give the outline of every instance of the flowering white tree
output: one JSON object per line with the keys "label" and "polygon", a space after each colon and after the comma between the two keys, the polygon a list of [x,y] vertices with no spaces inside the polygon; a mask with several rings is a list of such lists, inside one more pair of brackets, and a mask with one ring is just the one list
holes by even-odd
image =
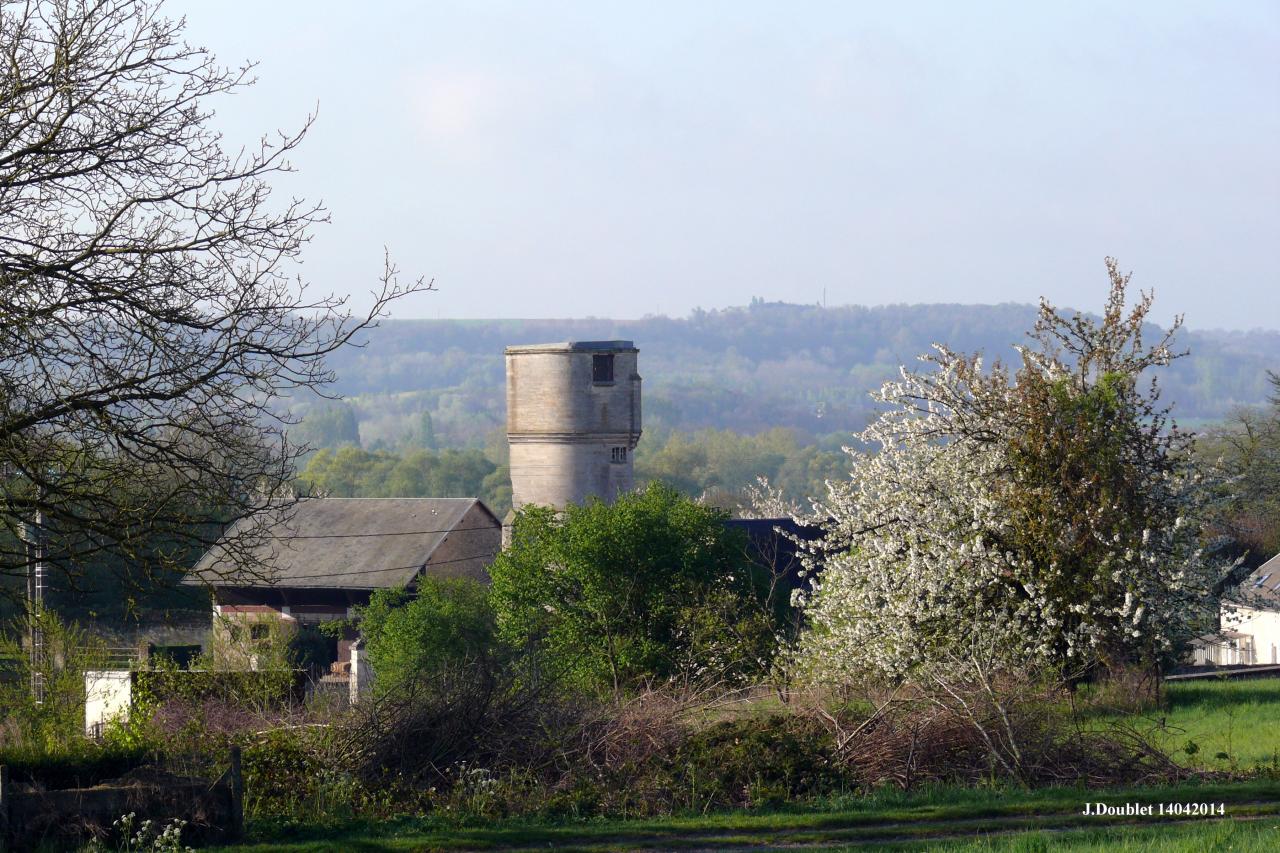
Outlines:
{"label": "flowering white tree", "polygon": [[1169,343],[1181,320],[1152,347],[1142,341],[1152,297],[1145,293],[1130,311],[1125,310],[1126,275],[1108,258],[1111,291],[1101,322],[1079,315],[1065,317],[1045,301],[1031,338],[1038,346],[1021,348],[1017,370],[955,353],[942,345],[923,359],[933,370],[903,373],[876,395],[891,407],[857,437],[865,449],[850,449],[851,477],[832,484],[817,513],[828,520],[827,536],[817,547],[826,566],[804,602],[808,625],[798,659],[809,674],[825,680],[875,679],[931,681],[939,663],[981,659],[984,673],[997,666],[1049,670],[1071,679],[1093,667],[1132,662],[1155,665],[1213,618],[1213,584],[1226,570],[1204,557],[1195,523],[1206,493],[1188,450],[1191,438],[1170,421],[1154,381],[1140,385],[1144,373],[1177,357]]}

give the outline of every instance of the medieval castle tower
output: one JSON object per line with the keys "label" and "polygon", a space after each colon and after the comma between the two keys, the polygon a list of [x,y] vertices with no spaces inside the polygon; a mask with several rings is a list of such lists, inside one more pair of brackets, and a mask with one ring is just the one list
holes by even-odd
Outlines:
{"label": "medieval castle tower", "polygon": [[528,503],[562,508],[570,503],[581,504],[591,495],[608,501],[633,487],[633,452],[641,435],[640,378],[637,372],[637,350],[631,341],[615,340],[512,346],[505,349],[507,385],[507,418],[513,511]]}

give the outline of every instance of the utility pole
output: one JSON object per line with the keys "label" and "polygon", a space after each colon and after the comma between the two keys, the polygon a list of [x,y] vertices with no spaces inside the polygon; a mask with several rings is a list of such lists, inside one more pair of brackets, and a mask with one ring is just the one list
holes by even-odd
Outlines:
{"label": "utility pole", "polygon": [[[44,533],[45,521],[41,506],[45,497],[44,487],[36,487],[36,504],[30,521],[24,524],[24,539],[27,561],[27,602],[28,636],[31,676],[31,687],[33,698],[38,705],[42,705],[45,698],[46,687],[43,670],[45,655],[45,640],[43,628],[43,604],[47,583],[47,551]],[[0,477],[7,483],[2,497],[8,499],[7,482],[16,475],[14,466],[6,460],[0,467]]]}
{"label": "utility pole", "polygon": [[28,611],[32,695],[37,705],[42,705],[45,697],[45,685],[43,668],[45,656],[43,622],[43,605],[47,573],[44,533],[44,518],[42,510],[37,506],[32,519],[27,525],[28,577]]}

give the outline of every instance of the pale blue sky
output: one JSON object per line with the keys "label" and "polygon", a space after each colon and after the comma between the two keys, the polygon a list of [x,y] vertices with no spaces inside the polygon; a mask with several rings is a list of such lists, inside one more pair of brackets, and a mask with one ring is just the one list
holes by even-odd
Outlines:
{"label": "pale blue sky", "polygon": [[219,107],[219,122],[234,142],[298,124],[316,103],[320,117],[281,190],[324,200],[334,216],[308,249],[304,275],[319,289],[363,292],[379,270],[384,243],[406,271],[435,277],[440,290],[398,305],[398,317],[633,317],[770,300],[845,303],[1034,301],[1040,294],[1077,307],[1098,308],[1105,294],[1104,255],[1115,254],[1143,287],[1155,286],[1159,319],[1183,310],[1191,327],[1280,327],[1280,2],[801,2],[319,2],[315,0],[182,0],[166,7],[189,18],[189,40],[211,48],[224,62],[259,59],[258,86]]}

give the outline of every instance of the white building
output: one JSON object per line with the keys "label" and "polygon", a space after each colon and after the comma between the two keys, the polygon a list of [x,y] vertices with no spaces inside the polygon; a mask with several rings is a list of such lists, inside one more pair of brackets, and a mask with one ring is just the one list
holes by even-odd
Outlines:
{"label": "white building", "polygon": [[1224,597],[1221,606],[1219,633],[1202,639],[1194,648],[1194,663],[1199,664],[1236,665],[1280,665],[1280,553],[1252,573],[1233,591]]}

